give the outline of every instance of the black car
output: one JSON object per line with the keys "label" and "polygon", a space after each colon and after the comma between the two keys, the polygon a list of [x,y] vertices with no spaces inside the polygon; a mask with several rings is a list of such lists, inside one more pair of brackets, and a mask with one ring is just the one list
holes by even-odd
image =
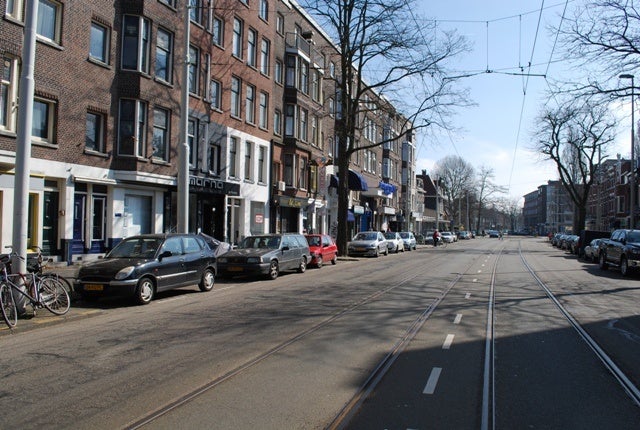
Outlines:
{"label": "black car", "polygon": [[101,259],[84,265],[79,269],[75,289],[84,299],[93,299],[106,296],[131,296],[137,304],[148,304],[158,292],[198,284],[201,291],[209,291],[213,288],[217,268],[215,252],[201,235],[191,234],[147,234],[125,238]]}

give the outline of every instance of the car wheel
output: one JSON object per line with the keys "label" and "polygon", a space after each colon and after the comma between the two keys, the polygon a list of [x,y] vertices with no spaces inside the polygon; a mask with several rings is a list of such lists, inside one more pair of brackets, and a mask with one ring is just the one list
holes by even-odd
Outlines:
{"label": "car wheel", "polygon": [[385,249],[384,255],[387,256],[389,252],[388,249],[388,247],[386,248]]}
{"label": "car wheel", "polygon": [[274,260],[270,263],[269,271],[268,275],[269,279],[274,280],[278,277],[279,273],[279,269],[278,262]]}
{"label": "car wheel", "polygon": [[620,262],[620,271],[623,277],[624,276],[629,276],[631,271],[628,265],[628,261],[626,257],[622,256]]}
{"label": "car wheel", "polygon": [[605,270],[608,268],[608,265],[606,261],[606,256],[604,252],[601,252],[599,255],[599,265],[600,269]]}
{"label": "car wheel", "polygon": [[149,304],[152,300],[154,296],[155,287],[152,279],[147,277],[141,279],[138,283],[135,294],[135,302],[140,305],[144,305]]}
{"label": "car wheel", "polygon": [[331,263],[332,265],[336,265],[337,263],[337,254],[334,254],[334,256],[332,260],[331,259]]}
{"label": "car wheel", "polygon": [[199,284],[199,289],[204,292],[206,292],[212,290],[214,286],[215,280],[215,275],[213,271],[211,269],[207,268],[204,272],[202,276],[201,281]]}
{"label": "car wheel", "polygon": [[316,261],[316,264],[317,268],[321,268],[323,265],[323,257],[321,256],[319,256]]}
{"label": "car wheel", "polygon": [[306,257],[302,257],[302,258],[299,265],[298,270],[299,273],[303,273],[306,271],[307,261]]}

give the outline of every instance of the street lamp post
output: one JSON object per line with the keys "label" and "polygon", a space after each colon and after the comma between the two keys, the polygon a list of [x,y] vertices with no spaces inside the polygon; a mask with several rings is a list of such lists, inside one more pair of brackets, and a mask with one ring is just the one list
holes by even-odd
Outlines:
{"label": "street lamp post", "polygon": [[621,79],[631,79],[631,160],[630,189],[630,219],[629,228],[634,229],[635,202],[636,198],[635,171],[636,167],[635,154],[635,148],[634,136],[635,132],[634,128],[635,124],[634,115],[634,75],[630,74],[622,74],[618,77]]}

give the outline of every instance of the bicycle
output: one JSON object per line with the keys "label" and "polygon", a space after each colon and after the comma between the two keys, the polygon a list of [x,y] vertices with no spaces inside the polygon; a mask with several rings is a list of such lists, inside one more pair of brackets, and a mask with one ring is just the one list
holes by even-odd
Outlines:
{"label": "bicycle", "polygon": [[434,242],[434,247],[446,248],[448,246],[448,242],[443,239],[442,237],[439,237],[436,239],[438,243]]}
{"label": "bicycle", "polygon": [[27,273],[8,273],[7,266],[11,257],[16,256],[24,261],[24,257],[13,252],[0,261],[0,311],[9,328],[15,327],[17,323],[18,311],[15,301],[14,292],[21,294],[32,306],[34,310],[34,316],[36,310],[44,307],[55,315],[63,315],[67,313],[70,307],[70,298],[63,284],[53,276],[40,277],[37,272]]}

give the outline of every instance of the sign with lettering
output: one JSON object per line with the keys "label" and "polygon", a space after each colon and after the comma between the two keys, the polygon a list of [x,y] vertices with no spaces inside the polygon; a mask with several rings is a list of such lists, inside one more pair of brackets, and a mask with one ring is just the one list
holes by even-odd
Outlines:
{"label": "sign with lettering", "polygon": [[236,183],[232,183],[213,178],[209,178],[190,176],[189,181],[190,191],[197,192],[201,192],[213,194],[218,194],[232,196],[240,196],[240,185]]}

